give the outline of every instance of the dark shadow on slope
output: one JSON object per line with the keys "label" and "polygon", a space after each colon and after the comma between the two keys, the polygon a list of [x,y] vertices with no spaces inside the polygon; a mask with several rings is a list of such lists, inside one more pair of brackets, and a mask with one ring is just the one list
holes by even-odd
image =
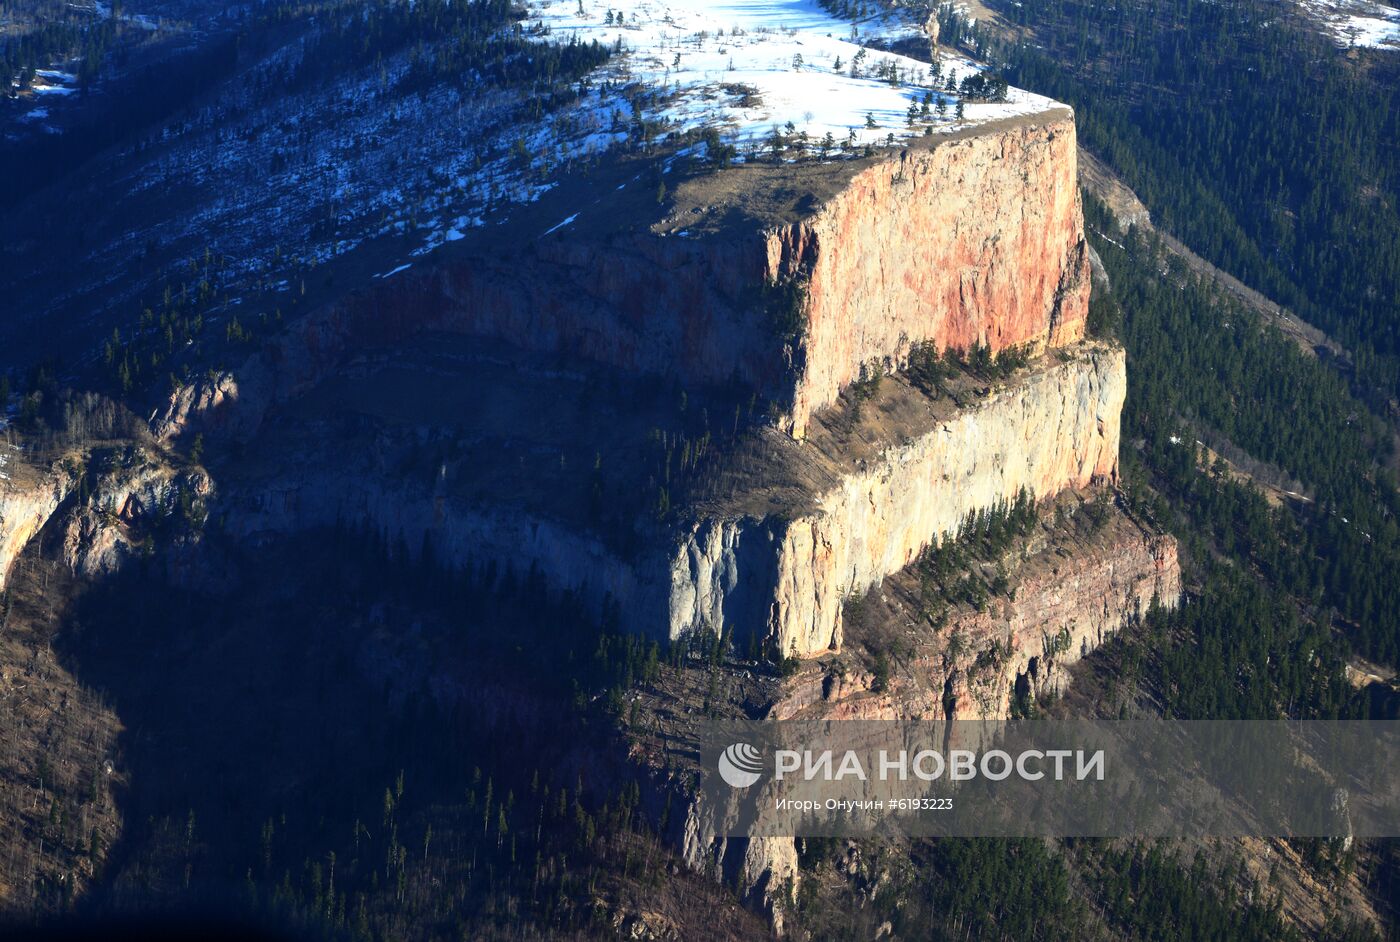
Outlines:
{"label": "dark shadow on slope", "polygon": [[[79,595],[68,616],[61,657],[86,684],[99,688],[125,726],[116,763],[126,786],[118,798],[125,827],[81,913],[101,925],[121,914],[237,913],[302,937],[534,937],[545,933],[592,934],[643,892],[658,893],[667,854],[642,826],[637,785],[614,774],[609,691],[619,691],[656,661],[657,647],[611,635],[588,622],[572,599],[552,596],[537,575],[491,570],[451,577],[400,560],[367,533],[319,532],[233,555],[230,592],[215,597],[176,588],[156,577],[158,561],[139,562]],[[690,896],[723,906],[725,893],[685,877],[667,882],[680,913]],[[731,937],[752,919],[737,911],[712,928],[716,938]]]}

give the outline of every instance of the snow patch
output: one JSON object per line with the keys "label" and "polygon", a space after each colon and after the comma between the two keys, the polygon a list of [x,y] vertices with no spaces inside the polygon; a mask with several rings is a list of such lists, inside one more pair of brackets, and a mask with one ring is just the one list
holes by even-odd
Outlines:
{"label": "snow patch", "polygon": [[571,224],[577,219],[579,214],[577,213],[569,216],[559,223],[544,232],[542,235],[548,235]]}
{"label": "snow patch", "polygon": [[1400,51],[1400,9],[1367,0],[1301,0],[1304,9],[1314,16],[1342,48],[1357,47]]}

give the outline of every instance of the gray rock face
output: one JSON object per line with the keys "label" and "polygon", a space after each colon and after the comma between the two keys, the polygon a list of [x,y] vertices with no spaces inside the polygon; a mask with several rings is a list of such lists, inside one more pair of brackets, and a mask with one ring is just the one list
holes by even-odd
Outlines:
{"label": "gray rock face", "polygon": [[1063,490],[1116,479],[1121,409],[1127,390],[1122,349],[1089,345],[1035,370],[1011,386],[993,394],[921,436],[888,449],[815,499],[817,510],[791,519],[706,521],[695,527],[672,560],[669,635],[733,626],[738,634],[756,630],[774,639],[784,654],[807,655],[840,646],[842,602],[910,564],[931,542],[953,533],[969,514],[1015,497],[1022,488],[1043,499]]}

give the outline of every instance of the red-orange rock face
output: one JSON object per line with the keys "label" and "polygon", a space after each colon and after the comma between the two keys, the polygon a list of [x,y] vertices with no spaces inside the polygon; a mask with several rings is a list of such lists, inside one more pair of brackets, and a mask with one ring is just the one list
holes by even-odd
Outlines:
{"label": "red-orange rock face", "polygon": [[[871,359],[901,365],[916,342],[958,348],[1062,345],[1082,339],[1090,285],[1079,195],[1073,115],[1065,109],[931,145],[918,144],[889,154],[858,171],[796,223],[714,232],[687,233],[626,230],[601,236],[565,231],[536,242],[518,265],[455,265],[442,284],[454,325],[533,348],[558,349],[636,371],[662,373],[696,384],[744,382],[785,406],[793,433],[801,435],[812,412],[831,402]],[[796,342],[782,336],[763,283],[802,285]],[[801,187],[803,167],[791,169],[794,184]]]}
{"label": "red-orange rock face", "polygon": [[965,349],[980,343],[996,351],[1025,344],[1040,349],[1072,342],[1083,337],[1090,287],[1076,175],[1076,146],[1072,117],[951,141],[930,150],[914,148],[862,171],[811,219],[772,234],[768,249],[770,274],[791,274],[802,265],[810,266],[803,375],[797,378],[793,409],[793,429],[800,434],[810,413],[833,400],[869,360],[904,362],[913,343]]}

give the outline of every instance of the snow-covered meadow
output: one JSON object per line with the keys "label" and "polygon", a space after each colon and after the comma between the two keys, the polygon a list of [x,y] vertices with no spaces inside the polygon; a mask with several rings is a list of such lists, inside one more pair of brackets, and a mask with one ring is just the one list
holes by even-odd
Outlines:
{"label": "snow-covered meadow", "polygon": [[[785,159],[812,159],[823,151],[832,158],[916,136],[944,133],[1002,118],[1040,113],[1057,103],[1013,87],[1001,102],[963,101],[948,86],[983,71],[981,64],[942,48],[936,66],[882,48],[899,39],[928,43],[922,25],[893,13],[854,22],[834,16],[813,0],[530,0],[526,20],[545,41],[596,41],[617,51],[590,79],[596,92],[538,126],[526,137],[530,173],[625,145],[637,121],[658,127],[658,144],[711,128],[732,147],[737,161],[762,153],[775,134],[806,143],[804,148],[787,148]],[[498,204],[431,219],[424,241],[410,253],[418,256],[459,238],[463,229],[479,225]],[[534,200],[549,188],[509,182],[521,169],[489,166],[493,190]],[[474,181],[459,175],[458,192],[471,191]]]}
{"label": "snow-covered meadow", "polygon": [[[672,96],[660,114],[682,132],[708,126],[724,129],[738,141],[761,139],[789,123],[812,142],[830,134],[834,140],[876,145],[897,137],[955,129],[955,95],[944,91],[949,74],[959,80],[982,70],[968,59],[943,51],[936,84],[925,62],[868,47],[910,37],[926,42],[921,27],[893,15],[855,23],[834,17],[813,0],[536,0],[529,5],[531,20],[544,23],[555,41],[571,35],[585,41],[595,40],[623,51],[600,71],[610,80],[621,84],[640,83]],[[1053,102],[1013,88],[1003,103],[966,103],[962,124],[1042,111]],[[910,103],[918,107],[935,85],[947,111],[941,119],[908,123]]]}

